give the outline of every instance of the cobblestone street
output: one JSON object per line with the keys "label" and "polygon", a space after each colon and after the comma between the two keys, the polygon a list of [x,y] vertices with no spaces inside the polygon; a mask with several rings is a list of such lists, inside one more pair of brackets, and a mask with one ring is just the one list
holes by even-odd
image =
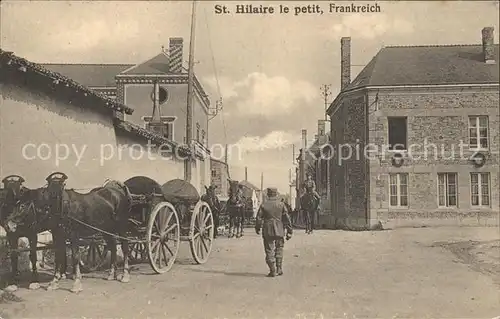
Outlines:
{"label": "cobblestone street", "polygon": [[84,291],[76,296],[65,289],[71,287],[71,281],[65,282],[62,290],[50,292],[43,290],[31,291],[22,287],[16,294],[25,301],[0,304],[0,315],[4,318],[147,318],[393,318],[491,318],[500,315],[498,284],[494,280],[499,277],[498,250],[499,237],[497,228],[409,228],[376,232],[319,231],[311,236],[298,231],[285,247],[285,276],[266,279],[267,272],[260,238],[249,229],[243,239],[219,239],[208,263],[204,265],[192,265],[187,244],[183,243],[177,264],[168,274],[153,276],[148,264],[142,265],[133,272],[132,281],[128,284],[104,281],[105,273],[92,274],[84,278]]}

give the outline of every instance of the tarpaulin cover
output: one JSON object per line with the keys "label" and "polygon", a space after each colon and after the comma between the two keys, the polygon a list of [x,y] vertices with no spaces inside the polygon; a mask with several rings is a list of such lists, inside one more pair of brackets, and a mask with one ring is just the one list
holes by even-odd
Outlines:
{"label": "tarpaulin cover", "polygon": [[195,187],[191,184],[183,180],[179,179],[175,179],[165,183],[162,187],[162,192],[166,200],[174,204],[181,202],[186,203],[192,204],[196,203],[200,200],[200,196],[198,192]]}
{"label": "tarpaulin cover", "polygon": [[124,182],[124,183],[129,189],[132,194],[139,195],[143,195],[155,193],[158,194],[162,194],[162,190],[161,186],[157,182],[152,179],[148,177],[142,176],[136,176],[131,178]]}

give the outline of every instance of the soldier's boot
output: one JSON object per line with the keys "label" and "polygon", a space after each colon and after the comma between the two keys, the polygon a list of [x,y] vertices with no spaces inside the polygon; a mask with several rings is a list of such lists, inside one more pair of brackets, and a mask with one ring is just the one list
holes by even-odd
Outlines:
{"label": "soldier's boot", "polygon": [[277,276],[279,276],[283,275],[282,264],[282,259],[277,258],[276,261],[276,272]]}
{"label": "soldier's boot", "polygon": [[275,263],[268,262],[268,264],[270,271],[267,276],[268,277],[275,277],[276,275],[276,267]]}

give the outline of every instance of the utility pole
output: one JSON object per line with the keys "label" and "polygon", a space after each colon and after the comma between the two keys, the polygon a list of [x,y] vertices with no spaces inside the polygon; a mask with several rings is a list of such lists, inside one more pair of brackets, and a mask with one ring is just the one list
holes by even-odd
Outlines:
{"label": "utility pole", "polygon": [[263,192],[263,188],[264,176],[262,171],[261,173],[261,178],[260,185],[261,193]]}
{"label": "utility pole", "polygon": [[325,120],[328,121],[327,115],[326,112],[328,108],[328,99],[331,94],[332,94],[330,90],[331,88],[331,84],[325,84],[320,87],[321,92],[321,96],[322,95],[324,99],[325,111]]}
{"label": "utility pole", "polygon": [[[196,28],[195,24],[196,0],[194,0],[192,5],[191,28],[189,50],[188,82],[187,99],[186,126],[186,143],[190,148],[191,152],[195,151],[191,148],[192,140],[192,130],[193,108],[193,102],[194,96],[193,92],[194,84],[194,54],[195,32]],[[191,169],[192,171],[191,163],[191,155],[186,158],[185,163],[185,180],[190,183],[191,181]]]}

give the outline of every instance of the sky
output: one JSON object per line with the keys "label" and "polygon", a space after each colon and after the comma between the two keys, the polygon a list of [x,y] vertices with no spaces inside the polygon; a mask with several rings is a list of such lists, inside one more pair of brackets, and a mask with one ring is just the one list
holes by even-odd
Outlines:
{"label": "sky", "polygon": [[[411,1],[377,2],[381,9],[379,13],[328,13],[329,1],[241,1],[201,1],[196,5],[195,72],[207,91],[213,104],[221,97],[223,101],[223,111],[210,121],[209,140],[211,144],[234,145],[241,151],[230,154],[231,179],[244,179],[244,167],[248,167],[248,180],[259,187],[262,172],[265,187],[275,186],[283,193],[289,192],[289,169],[294,173],[293,144],[296,151],[301,147],[301,129],[307,129],[309,145],[317,132],[317,120],[325,118],[325,104],[319,88],[324,84],[331,85],[330,103],[338,93],[340,85],[340,37],[351,36],[352,80],[381,48],[388,45],[406,45],[481,44],[481,28],[488,26],[495,27],[495,43],[498,43],[499,25],[499,1]],[[159,54],[162,45],[168,47],[169,37],[183,37],[188,44],[190,29],[191,1],[26,1],[8,0],[0,2],[0,23],[1,47],[34,62],[47,63],[139,63]],[[225,6],[234,11],[235,4],[247,4],[272,6],[277,10],[280,4],[290,8],[291,13],[266,15],[250,14],[215,14],[216,4]],[[294,7],[320,4],[325,14],[294,14]],[[184,55],[187,67],[188,45],[184,45]],[[335,5],[350,5],[351,2],[336,1]],[[355,1],[355,5],[369,2]]]}

